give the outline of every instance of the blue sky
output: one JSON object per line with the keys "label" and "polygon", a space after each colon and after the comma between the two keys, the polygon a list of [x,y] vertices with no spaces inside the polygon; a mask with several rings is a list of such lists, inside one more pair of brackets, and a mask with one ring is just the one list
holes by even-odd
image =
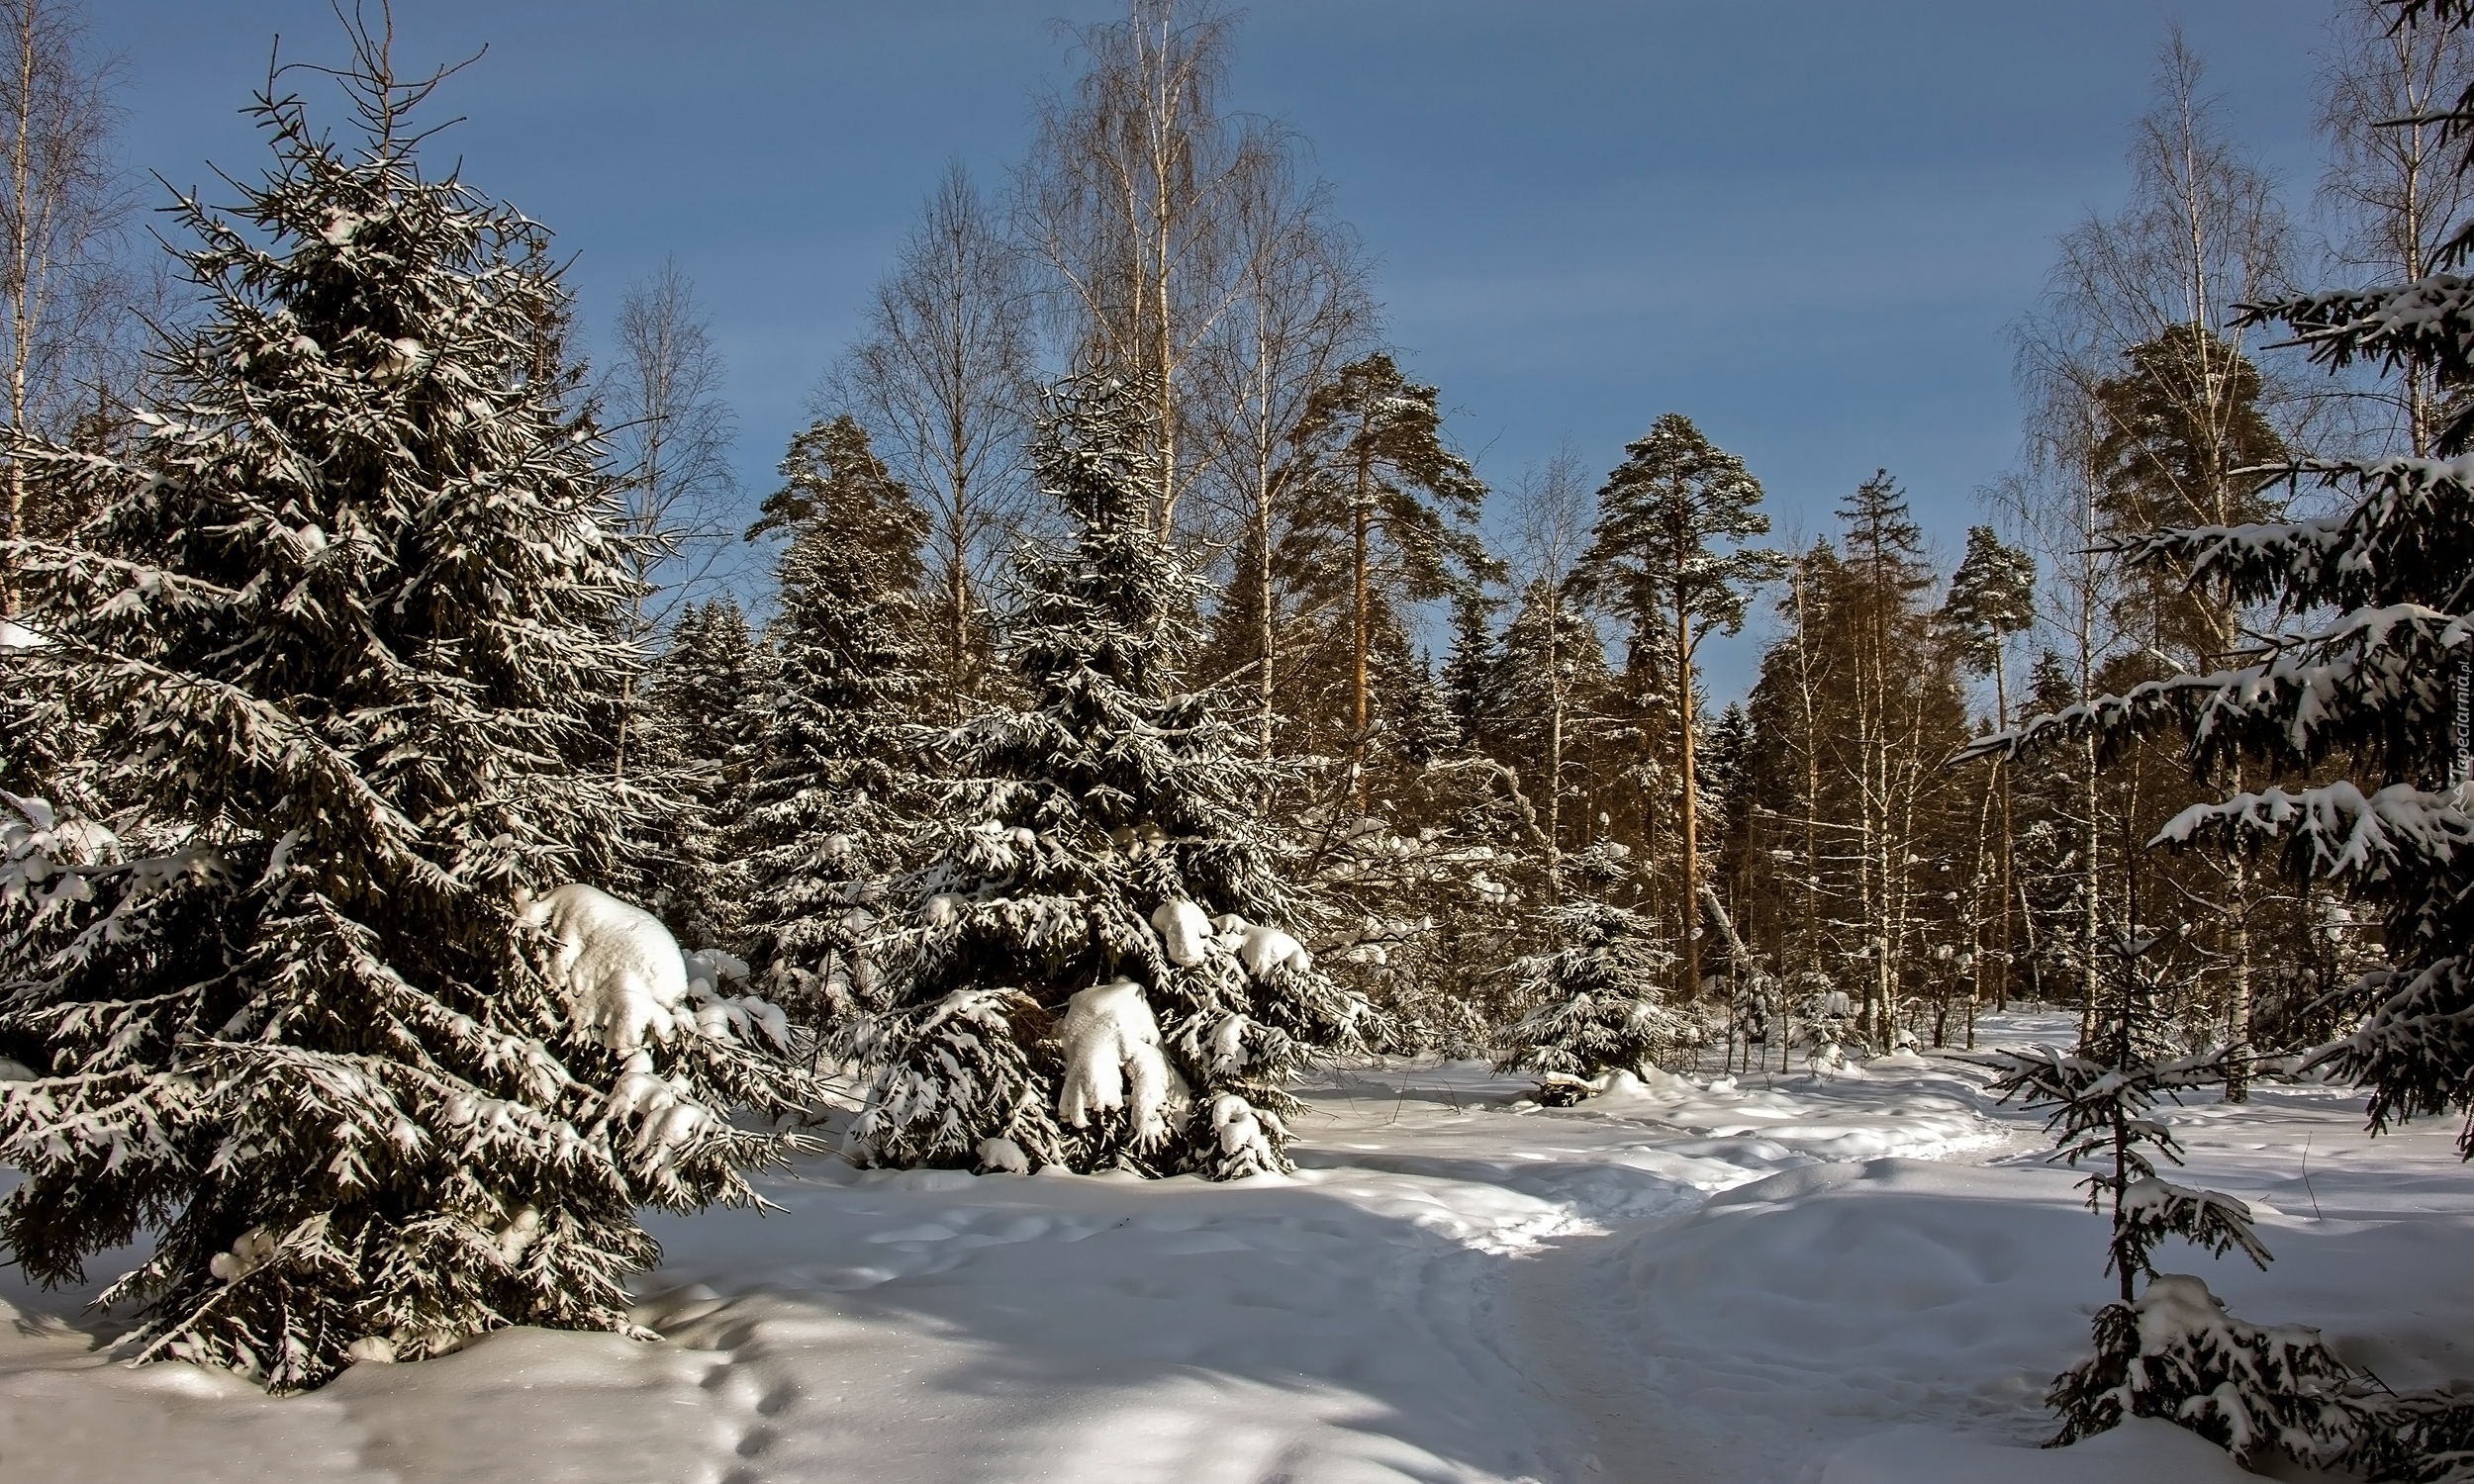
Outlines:
{"label": "blue sky", "polygon": [[[2059,232],[2122,197],[2127,128],[2149,101],[2155,50],[2176,20],[2205,59],[2231,126],[2305,210],[2320,168],[2310,127],[2312,70],[2332,0],[2075,0],[2064,6],[1951,0],[1260,0],[1246,9],[1232,101],[1292,126],[1377,258],[1391,337],[1415,375],[1441,386],[1456,436],[1499,485],[1569,442],[1591,471],[1607,470],[1662,412],[1682,411],[1763,479],[1780,528],[1823,532],[1840,498],[1878,465],[1898,474],[1946,552],[1955,552],[1977,489],[2014,461],[2018,427],[2005,327],[2037,299]],[[1023,150],[1032,96],[1071,77],[1059,24],[1122,13],[1095,0],[398,0],[399,65],[489,53],[448,85],[434,114],[467,118],[432,146],[465,157],[467,179],[554,229],[590,326],[604,326],[620,288],[674,252],[711,311],[742,430],[738,462],[753,500],[934,177],[955,157],[992,185]],[[181,186],[256,171],[267,154],[238,111],[262,78],[275,33],[291,58],[333,60],[340,50],[326,0],[89,0],[96,42],[125,55],[126,156]],[[1723,699],[1749,680],[1750,644],[1716,657],[1711,689]]]}

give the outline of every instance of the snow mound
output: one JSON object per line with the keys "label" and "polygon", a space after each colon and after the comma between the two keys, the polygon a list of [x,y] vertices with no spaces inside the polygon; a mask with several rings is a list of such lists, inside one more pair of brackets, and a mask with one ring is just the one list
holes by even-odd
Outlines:
{"label": "snow mound", "polygon": [[369,372],[369,380],[377,384],[389,384],[407,379],[428,365],[431,358],[428,349],[418,338],[402,337],[386,342],[384,358]]}
{"label": "snow mound", "polygon": [[[820,1156],[755,1176],[768,1208],[645,1217],[664,1253],[634,1311],[664,1342],[516,1328],[416,1365],[384,1365],[384,1338],[367,1337],[360,1364],[316,1394],[273,1402],[240,1378],[173,1362],[133,1371],[108,1363],[111,1338],[53,1318],[101,1285],[43,1296],[13,1267],[0,1278],[0,1475],[75,1484],[380,1484],[380,1480],[866,1479],[884,1484],[1057,1478],[1088,1484],[1285,1478],[1300,1484],[1486,1484],[1674,1478],[1718,1484],[2208,1484],[2247,1477],[2201,1438],[2146,1419],[2053,1451],[2043,1394],[2054,1371],[2087,1351],[2089,1310],[2109,1296],[2103,1234],[2029,1115],[1993,1106],[1964,1069],[1933,1057],[1855,1082],[1754,1072],[1549,1113],[1516,1106],[1528,1085],[1474,1061],[1371,1060],[1325,1067],[1304,1087],[1294,1176],[1234,1181],[855,1169]],[[2200,1177],[2250,1204],[2280,1252],[2274,1271],[2193,1252],[2194,1269],[2236,1309],[2312,1326],[2401,1389],[2459,1378],[2474,1318],[2474,1210],[2448,1119],[2367,1137],[2358,1093],[2263,1081],[2240,1106],[2198,1099],[2171,1111]],[[1831,1153],[1948,1149],[1954,1129],[2015,1132],[2018,1163],[1983,1166]],[[1216,1097],[1205,1104],[1217,1151],[1247,1151],[1268,1110]],[[629,1134],[667,1122],[658,1077],[630,1057]],[[1119,1038],[1142,1020],[1121,988],[1083,1007]],[[2221,1323],[2196,1286],[2165,1281],[2181,1328]],[[511,1195],[496,1243],[520,1250],[532,1225]],[[1019,1152],[991,1140],[978,1162],[1002,1171]]]}
{"label": "snow mound", "polygon": [[681,1085],[659,1075],[645,1050],[631,1052],[601,1112],[601,1124],[633,1122],[636,1130],[631,1142],[635,1153],[652,1158],[658,1165],[668,1166],[678,1148],[702,1132],[715,1116]]}
{"label": "snow mound", "polygon": [[1279,1169],[1278,1158],[1267,1137],[1266,1121],[1277,1131],[1277,1119],[1267,1111],[1259,1112],[1243,1097],[1233,1093],[1217,1096],[1211,1106],[1211,1123],[1217,1135],[1222,1157],[1219,1171],[1223,1178],[1235,1178]]}
{"label": "snow mound", "polygon": [[1249,1023],[1243,1013],[1231,1013],[1219,1022],[1211,1036],[1214,1073],[1230,1074],[1243,1069],[1250,1060],[1242,1042]]}
{"label": "snow mound", "polygon": [[626,1052],[642,1046],[647,1036],[666,1041],[677,1030],[689,985],[684,957],[668,929],[652,914],[589,885],[568,882],[523,905],[519,921],[547,933],[552,941],[549,973],[567,997],[573,1026],[581,1035],[596,1036],[613,1052]]}
{"label": "snow mound", "polygon": [[691,987],[701,982],[710,990],[717,990],[724,982],[744,981],[752,971],[745,961],[718,948],[707,947],[684,956],[685,973]]}
{"label": "snow mound", "polygon": [[280,1246],[274,1234],[262,1227],[253,1227],[235,1239],[229,1251],[214,1254],[209,1263],[210,1273],[228,1285],[238,1282],[271,1260]]}
{"label": "snow mound", "polygon": [[1249,925],[1243,928],[1237,948],[1238,957],[1249,975],[1261,980],[1279,970],[1302,973],[1312,969],[1311,955],[1294,937],[1280,929],[1264,925]]}
{"label": "snow mound", "polygon": [[1189,968],[1201,963],[1208,954],[1213,936],[1212,924],[1199,907],[1189,901],[1178,900],[1162,904],[1152,915],[1151,923],[1160,936],[1166,957],[1176,967]]}
{"label": "snow mound", "polygon": [[[1647,1066],[1637,1071],[1617,1067],[1591,1080],[1590,1084],[1598,1096],[1613,1104],[1636,1100],[1674,1102],[1697,1096],[1705,1089],[1689,1080],[1655,1066]],[[1731,1090],[1718,1088],[1714,1083],[1710,1090],[1716,1092]]]}
{"label": "snow mound", "polygon": [[784,1011],[760,997],[726,995],[719,985],[746,979],[750,966],[724,951],[709,948],[685,955],[665,926],[649,912],[589,885],[569,882],[522,904],[519,921],[546,933],[552,942],[547,971],[567,1000],[572,1027],[615,1052],[627,1053],[683,1033],[744,1045],[768,1044],[786,1052],[792,1047],[792,1031]]}
{"label": "snow mound", "polygon": [[1076,1128],[1089,1127],[1092,1113],[1123,1109],[1134,1127],[1136,1143],[1147,1146],[1167,1136],[1164,1114],[1171,1090],[1170,1070],[1161,1052],[1159,1027],[1140,985],[1120,978],[1080,991],[1070,998],[1062,1035],[1065,1069],[1058,1093],[1058,1114]]}

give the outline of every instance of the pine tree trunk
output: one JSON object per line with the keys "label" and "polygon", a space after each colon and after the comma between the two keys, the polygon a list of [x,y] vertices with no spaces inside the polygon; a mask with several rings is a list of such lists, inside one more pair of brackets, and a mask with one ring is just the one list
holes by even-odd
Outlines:
{"label": "pine tree trunk", "polygon": [[1367,783],[1365,774],[1370,713],[1369,693],[1369,653],[1371,645],[1370,581],[1372,508],[1370,491],[1373,456],[1367,433],[1362,431],[1356,460],[1352,561],[1353,593],[1352,642],[1352,782],[1356,797],[1363,803]]}
{"label": "pine tree trunk", "polygon": [[[2013,905],[2015,899],[2013,839],[2015,832],[2012,768],[2007,757],[1995,762],[1999,792],[2000,829],[1997,844],[2001,914],[1997,934],[2000,956],[1995,983],[1996,1010],[2007,1013],[2015,952]],[[1995,671],[1998,730],[2008,729],[2005,667],[1998,656]]]}
{"label": "pine tree trunk", "polygon": [[1678,727],[1678,751],[1681,797],[1681,848],[1683,914],[1682,952],[1685,993],[1696,1000],[1701,992],[1699,938],[1702,907],[1699,895],[1700,878],[1697,839],[1697,812],[1691,624],[1688,610],[1679,603],[1676,612],[1676,674],[1678,693],[1674,710]]}
{"label": "pine tree trunk", "polygon": [[2234,895],[2232,969],[2229,987],[2227,1069],[2225,1100],[2232,1104],[2247,1102],[2252,1010],[2249,874],[2246,860],[2237,854],[2233,860]]}
{"label": "pine tree trunk", "polygon": [[[1989,956],[1985,942],[1982,903],[1987,875],[1995,875],[1992,860],[1998,853],[1998,846],[1990,839],[1998,791],[1998,777],[1989,783],[1979,806],[1978,847],[1974,878],[1970,884],[1968,920],[1969,948],[1968,997],[1964,1031],[1964,1049],[1973,1051],[1976,1018],[1981,1007]],[[2001,884],[1997,879],[1993,883],[1998,891]]]}

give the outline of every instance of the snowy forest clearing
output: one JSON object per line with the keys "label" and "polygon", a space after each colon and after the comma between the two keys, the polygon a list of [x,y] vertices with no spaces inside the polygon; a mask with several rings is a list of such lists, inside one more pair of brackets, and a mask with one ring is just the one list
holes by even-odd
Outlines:
{"label": "snowy forest clearing", "polygon": [[[2201,1480],[2244,1475],[2192,1434],[2141,1420],[2061,1453],[2022,1450],[2051,1433],[2043,1387],[2085,1349],[2106,1239],[2027,1117],[1988,1104],[1975,1071],[1936,1058],[1897,1057],[1826,1083],[1802,1075],[1618,1092],[1564,1111],[1513,1106],[1532,1084],[1468,1063],[1363,1066],[1322,1077],[1298,1123],[1300,1174],[1238,1181],[855,1171],[826,1158],[761,1183],[782,1212],[648,1218],[667,1254],[638,1314],[665,1342],[518,1329],[421,1365],[360,1365],[316,1394],[273,1401],[243,1380],[182,1364],[119,1368],[68,1295],[0,1287],[20,1317],[0,1343],[0,1448],[14,1477],[50,1480],[764,1481],[1713,1480]],[[2249,1201],[2278,1259],[2269,1272],[2176,1249],[2164,1265],[2203,1274],[2237,1314],[2309,1323],[2400,1390],[2462,1374],[2474,1322],[2474,1200],[2441,1123],[2369,1140],[2353,1093],[2271,1083],[2239,1109],[2204,1097],[2172,1115],[2197,1178]],[[1983,1042],[2067,1036],[2064,1017],[2018,1017],[1989,1023]]]}

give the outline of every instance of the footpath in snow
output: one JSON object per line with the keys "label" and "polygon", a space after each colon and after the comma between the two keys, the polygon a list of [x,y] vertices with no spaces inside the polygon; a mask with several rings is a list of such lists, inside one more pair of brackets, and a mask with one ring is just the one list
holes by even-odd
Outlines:
{"label": "footpath in snow", "polygon": [[[2168,1425],[2140,1423],[2068,1450],[2044,1451],[2043,1385],[2085,1346],[2087,1317],[2106,1296],[2103,1223],[2080,1208],[2070,1173],[2046,1167],[2035,1122],[1987,1103],[1975,1072],[1932,1057],[1897,1056],[1841,1078],[1662,1079],[1562,1110],[1514,1106],[1532,1084],[1470,1064],[1371,1066],[1328,1074],[1306,1092],[1298,1176],[1236,1182],[854,1171],[821,1158],[763,1185],[781,1211],[656,1220],[667,1265],[645,1281],[640,1315],[666,1342],[515,1330],[419,1366],[362,1365],[312,1396],[270,1401],[238,1379],[171,1364],[133,1370],[112,1363],[110,1325],[0,1274],[0,1481],[508,1481],[512,1484],[1017,1481],[1347,1484],[1363,1481],[1812,1481],[1823,1484],[2201,1481],[2244,1477],[2216,1449]],[[2474,1176],[2455,1160],[2446,1126],[2368,1140],[2358,1097],[2328,1088],[2267,1086],[2240,1109],[2204,1100],[2173,1114],[2198,1178],[2251,1202],[2278,1260],[2269,1272],[2168,1249],[2164,1266],[2199,1273],[2244,1318],[2321,1325],[2345,1354],[2401,1388],[2474,1373]],[[1982,1042],[2055,1034],[2029,1017],[1985,1027]]]}

